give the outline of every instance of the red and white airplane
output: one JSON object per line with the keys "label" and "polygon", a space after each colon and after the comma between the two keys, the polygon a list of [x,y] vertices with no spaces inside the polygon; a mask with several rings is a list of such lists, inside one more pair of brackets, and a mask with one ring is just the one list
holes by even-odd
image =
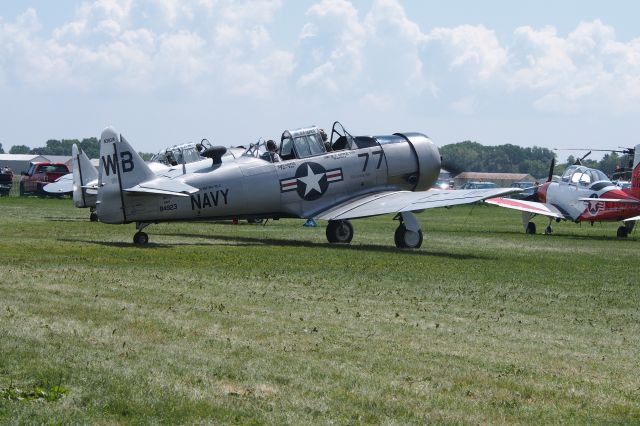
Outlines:
{"label": "red and white airplane", "polygon": [[553,162],[547,182],[535,188],[534,193],[522,200],[501,197],[485,200],[486,203],[522,211],[524,231],[529,234],[535,234],[537,228],[531,219],[537,215],[549,217],[549,223],[545,230],[546,235],[553,232],[551,225],[552,221],[570,220],[576,223],[583,222],[624,221],[617,231],[617,237],[624,238],[632,231],[636,221],[640,219],[640,144],[634,148],[627,151],[633,155],[631,188],[622,189],[611,182],[602,171],[577,164],[567,168],[561,177],[552,175]]}

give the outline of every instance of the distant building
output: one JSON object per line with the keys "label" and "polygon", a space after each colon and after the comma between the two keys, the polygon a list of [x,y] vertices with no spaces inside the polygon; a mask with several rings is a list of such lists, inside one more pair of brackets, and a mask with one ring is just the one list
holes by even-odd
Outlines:
{"label": "distant building", "polygon": [[464,172],[455,176],[454,180],[456,189],[468,182],[493,182],[499,187],[509,187],[512,183],[525,181],[534,183],[536,179],[531,174],[513,173],[493,173],[471,172]]}
{"label": "distant building", "polygon": [[0,167],[9,167],[14,173],[18,175],[23,171],[28,171],[31,162],[44,162],[65,163],[71,171],[73,165],[71,156],[46,155],[24,154],[0,154]]}

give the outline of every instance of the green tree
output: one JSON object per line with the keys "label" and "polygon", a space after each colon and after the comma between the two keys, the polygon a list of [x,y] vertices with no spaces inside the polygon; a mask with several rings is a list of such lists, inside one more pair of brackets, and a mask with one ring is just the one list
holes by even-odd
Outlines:
{"label": "green tree", "polygon": [[443,160],[444,168],[450,167],[452,172],[470,171],[481,172],[527,173],[537,178],[547,177],[550,164],[555,155],[550,149],[538,147],[524,148],[511,144],[495,146],[484,146],[476,142],[465,141],[460,143],[445,145],[440,150]]}
{"label": "green tree", "polygon": [[99,158],[99,141],[95,136],[90,138],[84,138],[79,144],[80,148],[82,149],[89,158]]}
{"label": "green tree", "polygon": [[31,148],[25,145],[16,145],[12,146],[9,152],[11,154],[28,154],[31,152]]}

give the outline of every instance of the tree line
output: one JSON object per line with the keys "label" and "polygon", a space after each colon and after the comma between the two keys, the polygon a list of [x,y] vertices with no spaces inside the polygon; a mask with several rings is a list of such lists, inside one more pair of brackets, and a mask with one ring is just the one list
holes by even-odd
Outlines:
{"label": "tree line", "polygon": [[[518,173],[527,173],[540,180],[548,176],[552,159],[556,159],[556,154],[548,148],[536,147],[522,147],[511,144],[507,144],[495,146],[486,146],[470,140],[443,146],[440,150],[444,166],[451,165],[452,172],[464,171],[483,172]],[[613,152],[605,154],[600,161],[592,160],[578,156],[569,156],[566,163],[555,165],[553,174],[562,174],[569,165],[575,164],[577,160],[581,158],[581,164],[591,168],[598,168],[610,177],[616,172],[629,166],[630,156]]]}
{"label": "tree line", "polygon": [[75,144],[79,146],[90,158],[99,158],[99,142],[96,137],[82,139],[81,141],[77,139],[67,139],[59,140],[53,139],[47,140],[44,147],[32,148],[25,145],[16,145],[12,146],[9,152],[11,154],[23,154],[46,155],[51,155],[70,156],[72,153],[72,145]]}
{"label": "tree line", "polygon": [[[72,156],[72,145],[76,144],[86,153],[89,158],[98,158],[100,150],[99,140],[95,137],[80,139],[65,139],[59,140],[53,139],[47,140],[44,147],[31,148],[25,145],[13,145],[8,153],[12,154],[54,155],[67,156]],[[140,152],[140,154],[143,159],[147,160],[151,158],[153,154]],[[3,153],[2,146],[0,143],[0,153]]]}

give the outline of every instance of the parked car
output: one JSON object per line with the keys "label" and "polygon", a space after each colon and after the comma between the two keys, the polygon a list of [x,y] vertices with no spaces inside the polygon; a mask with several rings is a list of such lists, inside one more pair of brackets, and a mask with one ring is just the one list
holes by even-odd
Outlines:
{"label": "parked car", "polygon": [[497,188],[496,184],[492,182],[467,182],[460,188],[463,189],[488,189]]}
{"label": "parked car", "polygon": [[525,189],[529,188],[534,187],[536,186],[534,182],[526,181],[521,181],[519,182],[513,182],[510,186],[510,187],[517,188]]}
{"label": "parked car", "polygon": [[29,170],[21,173],[22,175],[20,182],[20,195],[33,194],[43,195],[46,194],[42,188],[49,183],[53,182],[60,177],[70,172],[66,164],[62,163],[38,162],[40,163],[31,163]]}
{"label": "parked car", "polygon": [[0,167],[0,196],[8,196],[13,184],[13,173],[11,169],[7,167]]}

